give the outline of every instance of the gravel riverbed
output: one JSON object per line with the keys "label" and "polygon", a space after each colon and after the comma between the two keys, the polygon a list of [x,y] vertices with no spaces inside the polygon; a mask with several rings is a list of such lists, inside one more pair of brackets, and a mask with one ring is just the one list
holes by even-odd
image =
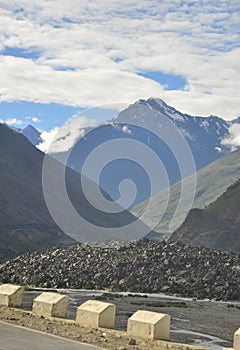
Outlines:
{"label": "gravel riverbed", "polygon": [[[170,243],[145,240],[129,243],[125,246],[104,248],[85,244],[80,244],[67,248],[55,248],[42,252],[28,253],[0,265],[0,281],[4,283],[12,283],[35,287],[59,290],[70,295],[70,305],[67,317],[71,320],[67,326],[59,321],[55,324],[48,320],[36,318],[23,312],[23,316],[12,315],[10,310],[0,310],[0,319],[71,338],[98,344],[95,340],[91,341],[92,337],[109,344],[109,348],[119,349],[110,346],[110,339],[106,339],[99,330],[91,330],[86,337],[85,330],[79,335],[79,326],[74,324],[76,309],[83,301],[93,298],[98,298],[117,304],[116,329],[122,332],[126,330],[128,317],[136,311],[142,309],[171,314],[171,341],[189,344],[196,344],[218,350],[223,347],[231,347],[234,333],[240,326],[240,254],[226,252],[199,247],[194,247],[177,242]],[[40,291],[25,291],[23,307],[27,310],[31,310],[32,300]],[[109,293],[102,295],[97,290],[105,290]],[[94,292],[81,291],[82,289],[95,290]],[[138,293],[149,293],[147,297]],[[111,344],[117,343],[117,337]]]}
{"label": "gravel riverbed", "polygon": [[[70,323],[66,324],[59,320],[56,322],[42,318],[38,318],[29,314],[18,312],[17,315],[15,310],[0,308],[0,319],[17,324],[73,339],[103,346],[112,349],[117,349],[123,347],[134,348],[127,343],[131,340],[124,335],[127,327],[127,319],[136,311],[140,309],[171,314],[171,341],[181,343],[219,350],[223,347],[232,347],[233,333],[240,327],[240,305],[237,303],[230,303],[201,300],[182,299],[161,295],[142,295],[125,293],[125,295],[92,291],[68,290],[59,290],[57,291],[70,296],[70,303],[67,317]],[[109,302],[115,303],[117,307],[116,324],[116,330],[122,332],[116,333],[113,331],[106,331],[94,329],[89,330],[78,326],[74,322],[77,307],[82,303],[89,299],[97,299]],[[23,310],[31,310],[33,299],[43,291],[24,291]],[[138,349],[147,349],[150,343],[138,340]],[[118,345],[114,347],[116,341]],[[154,348],[152,343],[150,348]]]}

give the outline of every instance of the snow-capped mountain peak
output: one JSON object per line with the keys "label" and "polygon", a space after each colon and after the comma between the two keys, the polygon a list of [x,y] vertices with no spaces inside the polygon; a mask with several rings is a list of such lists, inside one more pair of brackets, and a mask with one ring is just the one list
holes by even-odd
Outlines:
{"label": "snow-capped mountain peak", "polygon": [[160,114],[169,118],[173,121],[177,120],[180,122],[185,122],[186,120],[187,115],[184,114],[178,111],[173,107],[169,105],[163,100],[160,98],[150,98],[147,100],[140,100],[136,102],[137,105],[141,105],[153,110],[157,111]]}
{"label": "snow-capped mountain peak", "polygon": [[[196,165],[196,171],[219,158],[231,152],[231,143],[234,143],[235,148],[239,146],[238,138],[240,127],[240,118],[231,121],[227,121],[216,116],[210,115],[209,117],[193,116],[183,113],[172,107],[159,98],[150,98],[146,100],[141,99],[120,112],[117,117],[107,121],[96,128],[90,128],[87,136],[82,138],[69,159],[69,166],[81,172],[84,161],[92,151],[95,148],[107,141],[118,139],[129,139],[144,144],[152,150],[161,160],[168,174],[169,184],[172,184],[180,180],[181,174],[174,154],[171,149],[171,141],[176,139],[176,132],[180,136],[179,140],[187,141]],[[119,184],[123,179],[127,178],[133,181],[139,189],[134,205],[146,199],[150,196],[150,189],[149,185],[143,185],[146,181],[146,174],[139,172],[138,166],[127,160],[125,162],[124,158],[118,163],[117,161],[106,167],[101,175],[100,186],[108,192],[113,199],[118,199],[120,195],[119,190]],[[22,133],[29,138],[25,131],[27,131],[31,134],[35,132],[31,127],[27,127]],[[75,140],[74,127],[73,130],[67,131],[70,137]],[[163,187],[159,174],[159,186],[156,190],[160,191]],[[181,143],[178,148],[181,154]],[[86,175],[91,178],[91,173]],[[139,149],[140,156],[141,158],[141,150]]]}

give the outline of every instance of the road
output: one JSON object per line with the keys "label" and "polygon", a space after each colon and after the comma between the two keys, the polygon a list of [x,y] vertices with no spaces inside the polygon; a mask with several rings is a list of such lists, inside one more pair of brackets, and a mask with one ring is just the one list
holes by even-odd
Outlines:
{"label": "road", "polygon": [[40,350],[101,350],[99,348],[89,345],[68,340],[55,336],[32,330],[26,328],[5,323],[0,321],[0,350],[25,350],[29,349]]}

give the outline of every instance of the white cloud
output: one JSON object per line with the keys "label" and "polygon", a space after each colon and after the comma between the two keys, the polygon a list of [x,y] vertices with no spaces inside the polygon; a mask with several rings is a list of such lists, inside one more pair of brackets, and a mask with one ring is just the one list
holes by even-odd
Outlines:
{"label": "white cloud", "polygon": [[238,149],[236,148],[240,146],[240,124],[232,124],[229,129],[229,135],[224,139],[223,139],[221,143],[224,145],[231,147],[232,150]]}
{"label": "white cloud", "polygon": [[41,137],[42,141],[39,145],[35,146],[38,148],[43,152],[47,152],[59,130],[59,129],[57,126],[49,131],[44,131],[41,133]]}
{"label": "white cloud", "polygon": [[36,117],[29,116],[25,117],[25,119],[30,120],[35,123],[37,123],[42,122],[40,121],[42,120],[37,117]]}
{"label": "white cloud", "polygon": [[9,125],[21,125],[25,123],[21,120],[16,118],[9,118],[5,120],[0,119],[1,124],[2,123],[5,123]]}
{"label": "white cloud", "polygon": [[32,122],[37,123],[41,122],[41,120],[40,119],[36,117],[33,117],[31,118]]}
{"label": "white cloud", "polygon": [[[240,89],[239,68],[240,41],[239,30],[239,16],[240,6],[239,1],[217,0],[188,1],[170,0],[161,1],[157,0],[98,0],[91,2],[84,0],[56,1],[40,0],[36,3],[23,0],[12,2],[1,0],[0,27],[0,49],[6,47],[15,47],[37,54],[31,58],[0,57],[0,75],[2,79],[0,93],[0,100],[4,101],[18,99],[45,103],[54,102],[85,107],[114,102],[132,102],[138,99],[153,96],[161,97],[183,111],[193,114],[217,114],[229,120],[239,112],[239,93]],[[161,71],[167,74],[181,75],[187,79],[187,86],[184,91],[166,91],[163,86],[151,80],[138,76],[136,72],[147,71]]]}
{"label": "white cloud", "polygon": [[[136,76],[132,73],[115,70],[105,69],[89,69],[75,72],[57,71],[50,67],[37,65],[36,63],[27,59],[11,57],[0,57],[0,75],[5,84],[4,86],[0,86],[0,102],[7,99],[11,100],[15,98],[28,101],[34,101],[43,103],[54,102],[78,106],[92,106],[110,103],[108,104],[129,100],[134,100],[138,99],[139,95],[148,93],[148,95],[154,94],[155,95],[161,94],[163,90],[157,83],[139,76]],[[6,77],[15,77],[11,79]]]}
{"label": "white cloud", "polygon": [[90,127],[95,127],[98,123],[94,120],[81,115],[75,115],[67,121],[61,128],[56,127],[49,131],[45,131],[41,133],[41,137],[43,142],[36,147],[42,151],[50,154],[53,153],[59,153],[66,152],[83,136],[85,132],[85,128]]}

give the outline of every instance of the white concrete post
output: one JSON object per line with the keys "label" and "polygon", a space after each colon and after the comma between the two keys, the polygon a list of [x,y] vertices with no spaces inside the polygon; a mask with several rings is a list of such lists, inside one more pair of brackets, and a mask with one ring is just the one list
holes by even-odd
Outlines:
{"label": "white concrete post", "polygon": [[53,317],[66,317],[67,310],[68,308],[69,298],[68,296],[50,292],[44,292],[36,298],[34,299],[33,304],[32,313],[38,315],[38,316]]}
{"label": "white concrete post", "polygon": [[78,307],[77,312],[76,318],[76,322],[84,326],[94,327],[107,328],[113,329],[115,323],[116,305],[109,303],[99,301],[95,300],[89,300],[84,303]]}
{"label": "white concrete post", "polygon": [[234,339],[233,346],[234,350],[240,350],[240,327],[234,334]]}
{"label": "white concrete post", "polygon": [[169,340],[170,334],[170,322],[171,318],[170,315],[142,310],[139,310],[131,316],[128,320],[127,332],[129,336],[142,337],[148,339],[152,339]]}
{"label": "white concrete post", "polygon": [[8,284],[4,284],[0,285],[0,305],[4,305],[10,307],[20,307],[22,306],[22,302],[23,296],[24,287],[16,285]]}

